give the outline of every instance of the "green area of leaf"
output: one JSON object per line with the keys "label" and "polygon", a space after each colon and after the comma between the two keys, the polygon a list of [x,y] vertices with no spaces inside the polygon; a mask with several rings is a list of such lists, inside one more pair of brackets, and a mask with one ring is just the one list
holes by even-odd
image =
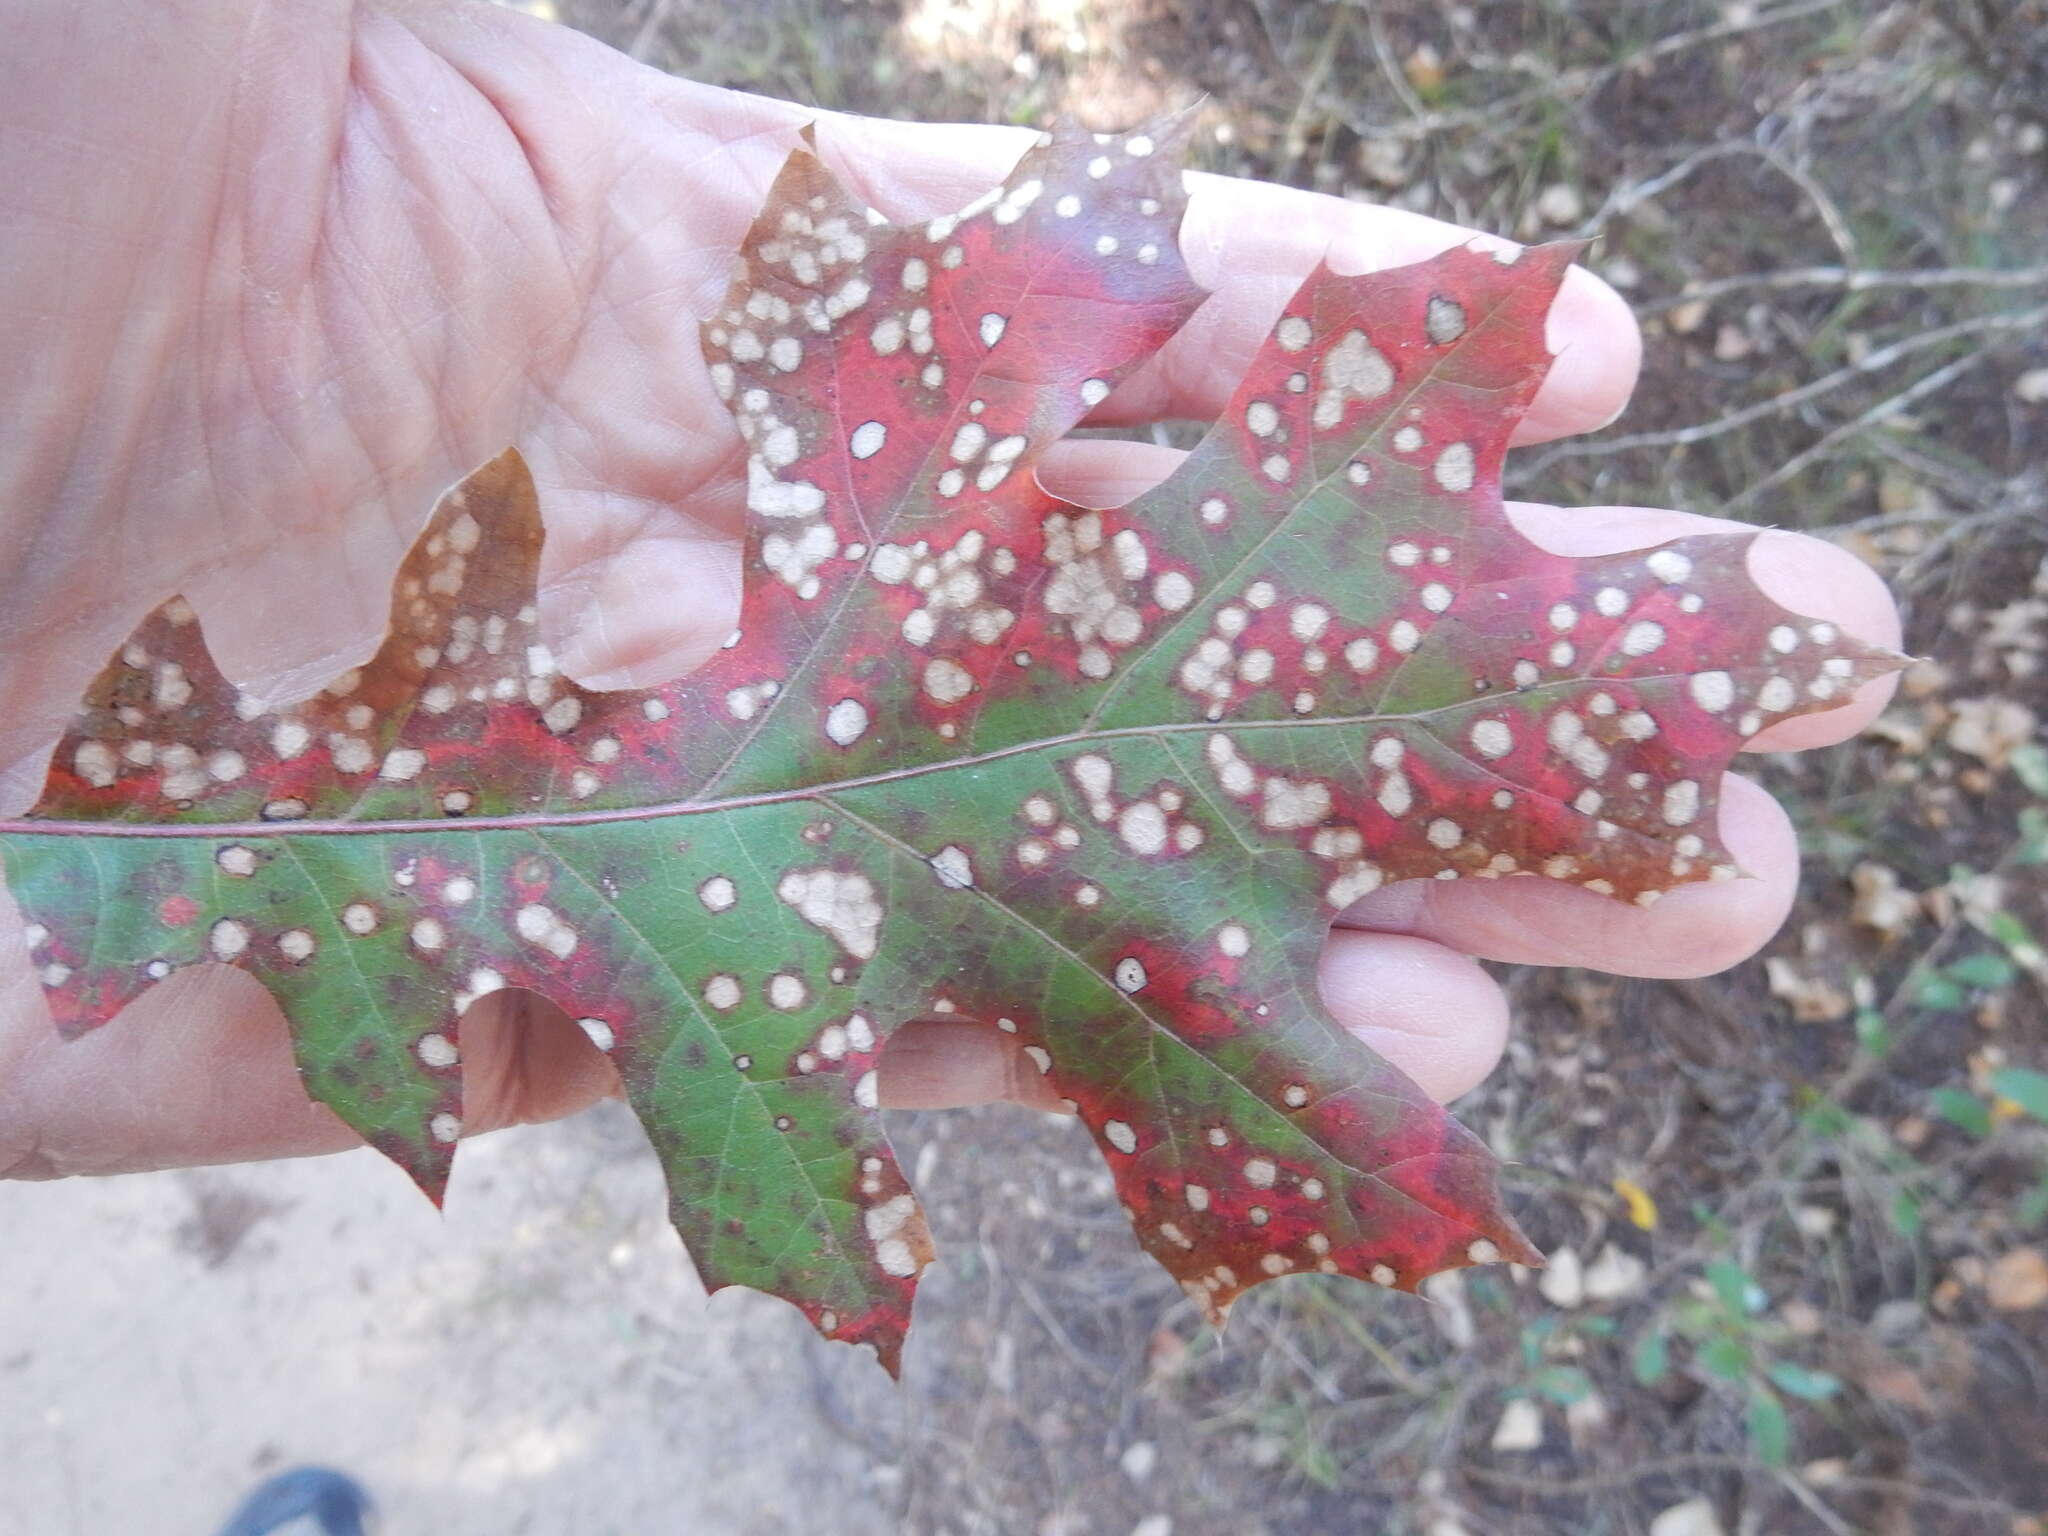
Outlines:
{"label": "green area of leaf", "polygon": [[1653,1329],[1639,1338],[1632,1352],[1631,1367],[1635,1379],[1644,1386],[1654,1386],[1667,1375],[1669,1368],[1669,1345],[1667,1336],[1661,1331]]}
{"label": "green area of leaf", "polygon": [[1890,1053],[1892,1046],[1892,1035],[1883,1014],[1875,1009],[1862,1009],[1855,1015],[1854,1026],[1859,1049],[1872,1058],[1881,1059]]}
{"label": "green area of leaf", "polygon": [[2036,742],[2027,742],[2013,749],[2008,758],[2008,763],[2015,775],[2032,794],[2048,800],[2048,748]]}
{"label": "green area of leaf", "polygon": [[1782,1391],[1793,1397],[1808,1401],[1823,1401],[1834,1396],[1841,1390],[1842,1384],[1838,1378],[1827,1372],[1808,1368],[1792,1362],[1781,1361],[1770,1364],[1766,1372],[1769,1380]]}
{"label": "green area of leaf", "polygon": [[1760,1312],[1768,1299],[1742,1266],[1728,1260],[1719,1260],[1707,1265],[1706,1276],[1725,1309],[1733,1316],[1741,1317]]}
{"label": "green area of leaf", "polygon": [[1537,1374],[1530,1383],[1532,1392],[1560,1405],[1568,1407],[1591,1396],[1593,1391],[1592,1383],[1586,1372],[1579,1367],[1566,1365],[1552,1365]]}
{"label": "green area of leaf", "polygon": [[1697,1357],[1703,1369],[1723,1380],[1733,1381],[1742,1379],[1748,1373],[1748,1353],[1738,1341],[1725,1335],[1707,1340],[1699,1349]]}
{"label": "green area of leaf", "polygon": [[1747,1418],[1751,1446],[1758,1457],[1768,1465],[1781,1468],[1789,1460],[1790,1438],[1789,1419],[1781,1402],[1765,1388],[1759,1386],[1751,1396]]}
{"label": "green area of leaf", "polygon": [[1917,1237],[1922,1227],[1922,1213],[1920,1201],[1911,1191],[1901,1189],[1894,1198],[1890,1213],[1893,1226],[1901,1236],[1909,1238]]}
{"label": "green area of leaf", "polygon": [[2017,969],[2007,957],[1990,951],[1968,956],[1952,963],[1946,969],[1947,976],[1964,986],[1986,990],[2001,988],[2009,984],[2016,977]]}
{"label": "green area of leaf", "polygon": [[1981,1138],[1989,1136],[1994,1128],[1989,1108],[1982,1100],[1965,1090],[1950,1086],[1937,1089],[1930,1095],[1930,1106],[1936,1114],[1974,1136]]}
{"label": "green area of leaf", "polygon": [[1994,1072],[1989,1083],[1995,1093],[2017,1105],[2028,1114],[2041,1121],[2048,1122],[2048,1074],[2028,1068],[2006,1067]]}
{"label": "green area of leaf", "polygon": [[1967,992],[1962,985],[1945,973],[1933,973],[1921,979],[1915,993],[1915,1001],[1922,1007],[1939,1011],[1953,1011],[1961,1008],[1967,1003]]}

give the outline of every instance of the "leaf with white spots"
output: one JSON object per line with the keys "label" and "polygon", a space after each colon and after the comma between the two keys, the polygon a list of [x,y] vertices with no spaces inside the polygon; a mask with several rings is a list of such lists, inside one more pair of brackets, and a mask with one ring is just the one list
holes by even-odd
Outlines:
{"label": "leaf with white spots", "polygon": [[542,522],[523,463],[507,454],[443,501],[395,577],[390,635],[374,656],[302,702],[250,699],[218,672],[182,600],[150,615],[93,685],[31,816],[0,831],[35,965],[61,1028],[91,1030],[172,969],[207,961],[249,970],[284,1006],[309,1090],[438,1193],[460,1134],[462,1012],[480,996],[517,987],[556,1001],[617,1065],[669,1173],[674,1218],[709,1285],[744,1283],[791,1298],[824,1333],[897,1356],[930,1241],[876,1116],[879,1053],[895,1023],[931,1011],[994,1021],[1092,1128],[1142,1240],[1213,1317],[1249,1284],[1303,1270],[1409,1287],[1446,1266],[1535,1256],[1502,1209],[1486,1149],[1324,1014],[1312,978],[1330,916],[1388,880],[1544,876],[1634,901],[1734,871],[1715,833],[1715,786],[1739,742],[1779,718],[1828,706],[1896,661],[1771,605],[1747,579],[1742,538],[1708,537],[1594,561],[1547,556],[1513,534],[1498,496],[1504,446],[1547,367],[1542,324],[1571,251],[1462,252],[1370,277],[1316,273],[1293,299],[1216,427],[1169,482],[1117,511],[1062,506],[1037,485],[1043,454],[1157,349],[1201,300],[1178,257],[1180,128],[1119,138],[1072,133],[1034,148],[1005,184],[955,214],[899,228],[880,221],[799,152],[742,248],[730,294],[701,330],[710,376],[747,444],[747,584],[739,632],[696,676],[648,692],[587,690],[561,674],[534,617]]}

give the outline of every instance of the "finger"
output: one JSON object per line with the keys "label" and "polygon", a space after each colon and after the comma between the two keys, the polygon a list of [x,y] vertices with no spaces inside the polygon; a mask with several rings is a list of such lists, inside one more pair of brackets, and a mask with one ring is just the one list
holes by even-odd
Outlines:
{"label": "finger", "polygon": [[[1853,554],[1824,540],[1780,530],[1765,530],[1751,546],[1748,563],[1751,575],[1767,596],[1798,615],[1833,622],[1847,634],[1866,643],[1896,649],[1902,642],[1900,613],[1881,577]],[[1509,517],[1519,531],[1552,554],[1594,556],[1631,551],[1678,538],[1716,531],[1752,533],[1755,525],[1667,510],[1629,507],[1562,508],[1531,503],[1509,502]],[[1802,750],[1844,741],[1869,726],[1890,700],[1898,682],[1894,674],[1865,683],[1843,706],[1785,720],[1752,737],[1744,746],[1749,751]]]}
{"label": "finger", "polygon": [[106,1025],[68,1041],[50,1025],[32,971],[11,975],[0,1005],[0,1174],[30,1179],[103,1174],[335,1152],[361,1144],[333,1112],[309,1101],[275,1006],[252,976],[227,967],[207,965],[182,970],[150,989]]}
{"label": "finger", "polygon": [[[1498,1061],[1506,1041],[1508,1009],[1499,988],[1474,961],[1434,943],[1410,936],[1342,930],[1331,933],[1320,962],[1319,981],[1324,1001],[1337,1021],[1438,1100],[1449,1100],[1482,1080]],[[1007,1100],[1051,1112],[1068,1112],[1067,1105],[1013,1037],[976,1020],[917,1020],[901,1026],[888,1041],[880,1065],[879,1098],[885,1108],[935,1109]]]}
{"label": "finger", "polygon": [[619,1096],[624,1090],[618,1070],[568,1014],[536,994],[507,987],[480,999],[463,1014],[460,1026],[464,1136],[471,1136],[509,1126],[565,1118],[607,1097]]}
{"label": "finger", "polygon": [[1681,886],[1649,908],[1623,903],[1569,884],[1528,875],[1497,880],[1405,881],[1374,893],[1346,910],[1339,922],[1380,932],[1412,935],[1488,960],[1545,965],[1572,965],[1637,977],[1693,977],[1711,974],[1747,959],[1780,928],[1797,891],[1798,854],[1793,827],[1778,802],[1754,783],[1731,773],[1722,782],[1720,834],[1747,878]]}
{"label": "finger", "polygon": [[932,1109],[1005,1101],[1055,1113],[1071,1113],[1063,1099],[1027,1056],[1016,1038],[980,1021],[954,1018],[915,1020],[900,1025],[888,1039],[879,1064],[878,1093],[883,1108]]}
{"label": "finger", "polygon": [[1335,929],[1326,943],[1318,975],[1323,999],[1337,1021],[1441,1103],[1476,1087],[1497,1065],[1507,1040],[1509,1012],[1503,991],[1473,959],[1437,944],[1408,935]]}
{"label": "finger", "polygon": [[[1750,548],[1750,574],[1769,598],[1799,615],[1833,622],[1847,634],[1874,645],[1896,648],[1901,642],[1901,616],[1881,577],[1854,555],[1819,538],[1766,529]],[[1640,549],[1679,538],[1713,532],[1755,533],[1754,525],[1669,510],[1626,507],[1566,508],[1510,501],[1507,514],[1518,531],[1549,553],[1577,557],[1597,556]],[[1103,509],[1125,505],[1166,479],[1186,456],[1180,451],[1144,443],[1087,438],[1064,441],[1047,454],[1038,476],[1048,492],[1081,506]],[[1842,742],[1862,730],[1884,709],[1896,687],[1895,676],[1867,682],[1840,707],[1779,722],[1744,744],[1747,751],[1800,750]]]}
{"label": "finger", "polygon": [[[1476,232],[1419,214],[1258,181],[1190,172],[1190,200],[1181,235],[1182,252],[1193,278],[1213,294],[1191,321],[1104,403],[1095,419],[1104,422],[1217,417],[1296,288],[1325,259],[1338,273],[1355,274],[1416,262],[1475,239]],[[927,126],[850,117],[833,119],[821,140],[828,163],[881,210],[897,219],[924,216],[964,204],[1006,174],[1032,140],[1026,131]],[[1601,279],[1575,266],[1551,309],[1546,338],[1556,359],[1513,440],[1524,444],[1596,429],[1617,417],[1633,389],[1641,361],[1641,335],[1627,303]]]}

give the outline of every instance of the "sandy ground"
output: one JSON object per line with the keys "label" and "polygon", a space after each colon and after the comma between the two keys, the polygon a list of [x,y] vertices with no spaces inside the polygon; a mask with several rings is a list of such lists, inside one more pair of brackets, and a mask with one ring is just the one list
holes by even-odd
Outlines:
{"label": "sandy ground", "polygon": [[730,1291],[708,1301],[663,1216],[660,1174],[630,1114],[604,1105],[570,1123],[503,1133],[466,1144],[441,1218],[396,1169],[368,1151],[323,1159],[42,1185],[0,1185],[0,1536],[209,1536],[253,1481],[281,1466],[314,1460],[354,1472],[378,1497],[390,1535],[505,1536],[509,1533],[870,1533],[894,1528],[896,1470],[851,1444],[818,1416],[820,1390],[854,1413],[896,1426],[904,1406],[871,1356],[822,1344],[791,1309],[763,1295]]}

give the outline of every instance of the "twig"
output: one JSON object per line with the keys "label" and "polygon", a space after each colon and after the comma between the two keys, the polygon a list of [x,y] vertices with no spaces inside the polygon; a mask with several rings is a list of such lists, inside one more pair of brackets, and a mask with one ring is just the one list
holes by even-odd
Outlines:
{"label": "twig", "polygon": [[1919,400],[1943,388],[1990,358],[1990,348],[1981,348],[1922,377],[1919,381],[1834,429],[1723,504],[1719,511],[1730,517],[1754,504],[1763,494],[1804,471],[1807,467],[1827,457],[1840,443],[1899,414]]}
{"label": "twig", "polygon": [[1306,126],[1311,116],[1319,109],[1317,103],[1333,66],[1338,49],[1348,28],[1350,12],[1340,9],[1333,18],[1303,79],[1297,103],[1284,135],[1282,147],[1283,157],[1273,179],[1289,183],[1293,181],[1295,167],[1306,144]]}
{"label": "twig", "polygon": [[1555,445],[1526,467],[1518,467],[1512,479],[1519,485],[1563,458],[1602,457],[1639,448],[1688,446],[1717,437],[1766,417],[1782,414],[1866,375],[1876,373],[1905,358],[1961,336],[1985,332],[2034,328],[2048,322],[2048,305],[2024,313],[1982,316],[1911,335],[1810,383],[1754,403],[1714,420],[1662,431],[1638,433],[1609,438],[1568,441]]}
{"label": "twig", "polygon": [[1920,270],[1888,271],[1842,267],[1808,267],[1733,275],[1719,279],[1687,283],[1678,293],[1638,306],[1638,314],[1656,315],[1695,301],[1710,301],[1731,293],[1755,290],[1781,290],[1811,287],[1838,288],[1850,293],[1895,288],[1928,288],[1970,286],[2016,288],[2048,284],[2048,265],[2013,269],[1969,268],[1932,268]]}
{"label": "twig", "polygon": [[1848,1525],[1809,1487],[1797,1476],[1788,1470],[1779,1470],[1775,1479],[1834,1536],[1857,1536],[1856,1532]]}

